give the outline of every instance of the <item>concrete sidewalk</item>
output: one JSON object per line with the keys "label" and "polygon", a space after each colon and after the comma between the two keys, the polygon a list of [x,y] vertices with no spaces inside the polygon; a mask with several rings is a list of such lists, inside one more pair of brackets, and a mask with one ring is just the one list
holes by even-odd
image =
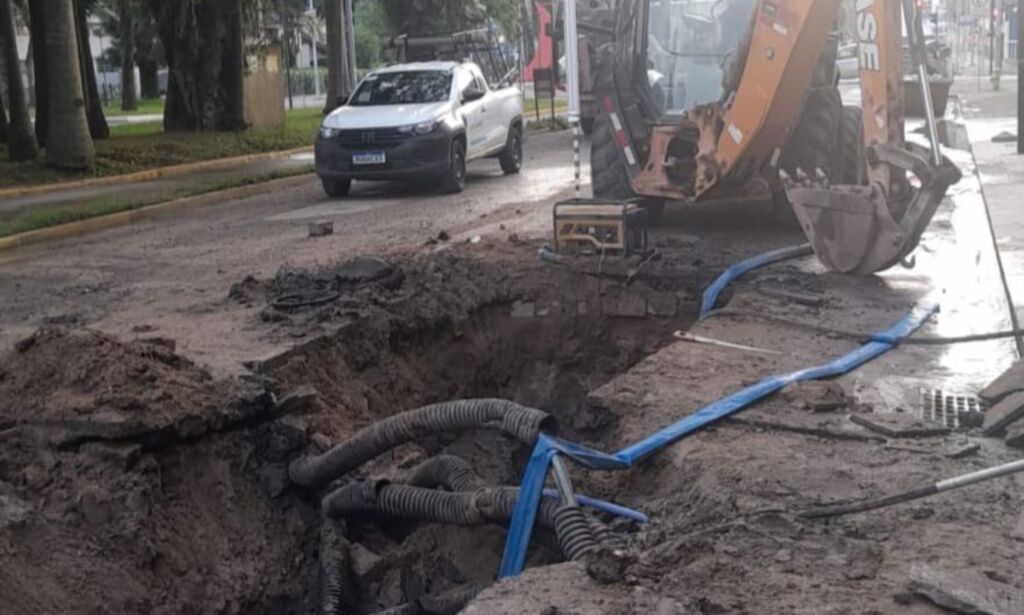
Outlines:
{"label": "concrete sidewalk", "polygon": [[984,82],[980,88],[974,79],[954,83],[953,92],[961,97],[969,135],[981,177],[982,184],[1018,315],[1024,320],[1024,198],[1024,155],[1017,155],[1015,142],[993,142],[992,137],[1005,132],[1016,134],[1016,87],[993,91],[990,84]]}

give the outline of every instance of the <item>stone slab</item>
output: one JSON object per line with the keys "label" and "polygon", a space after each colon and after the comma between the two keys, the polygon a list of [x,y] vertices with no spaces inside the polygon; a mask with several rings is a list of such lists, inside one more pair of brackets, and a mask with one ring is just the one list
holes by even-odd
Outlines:
{"label": "stone slab", "polygon": [[990,437],[1002,435],[1009,426],[1024,417],[1024,390],[1007,396],[986,411],[983,429],[983,434]]}
{"label": "stone slab", "polygon": [[850,420],[865,428],[890,438],[915,438],[939,436],[943,436],[949,433],[950,429],[942,424],[906,414],[894,414],[850,414]]}
{"label": "stone slab", "polygon": [[1019,360],[1012,366],[988,385],[979,393],[979,397],[993,403],[1016,391],[1024,391],[1024,360]]}

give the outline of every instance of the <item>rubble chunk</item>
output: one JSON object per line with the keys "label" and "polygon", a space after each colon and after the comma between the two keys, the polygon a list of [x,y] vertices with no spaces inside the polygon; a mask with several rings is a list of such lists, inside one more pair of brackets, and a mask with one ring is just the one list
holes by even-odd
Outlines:
{"label": "rubble chunk", "polygon": [[990,437],[1001,435],[1012,424],[1024,417],[1024,391],[1018,391],[1004,398],[986,412],[983,430],[983,434]]}
{"label": "rubble chunk", "polygon": [[915,565],[911,570],[908,590],[927,599],[940,607],[956,613],[967,615],[1010,615],[1024,612],[1024,594],[1011,585],[998,583],[983,575],[973,571],[961,568],[953,572],[940,571],[924,565]]}
{"label": "rubble chunk", "polygon": [[1007,445],[1016,448],[1024,448],[1024,422],[1018,422],[1010,427],[1007,431],[1005,441]]}

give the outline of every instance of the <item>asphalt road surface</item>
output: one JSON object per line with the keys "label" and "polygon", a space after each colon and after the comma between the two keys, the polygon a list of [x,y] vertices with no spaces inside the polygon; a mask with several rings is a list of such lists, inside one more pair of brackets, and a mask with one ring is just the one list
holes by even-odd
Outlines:
{"label": "asphalt road surface", "polygon": [[[470,163],[466,192],[456,195],[440,194],[430,186],[395,183],[355,183],[349,198],[327,199],[314,175],[302,184],[237,201],[167,214],[144,222],[0,254],[0,348],[7,348],[45,322],[62,322],[89,326],[127,339],[144,333],[175,338],[180,352],[224,374],[239,371],[241,361],[262,358],[276,349],[247,327],[258,308],[245,308],[227,300],[228,288],[248,275],[271,277],[282,267],[324,264],[360,254],[375,254],[424,244],[444,231],[454,242],[489,233],[536,234],[549,231],[552,202],[572,195],[571,133],[565,131],[528,137],[523,170],[518,176],[503,176],[494,158]],[[325,220],[334,222],[334,235],[309,239],[307,223]]]}

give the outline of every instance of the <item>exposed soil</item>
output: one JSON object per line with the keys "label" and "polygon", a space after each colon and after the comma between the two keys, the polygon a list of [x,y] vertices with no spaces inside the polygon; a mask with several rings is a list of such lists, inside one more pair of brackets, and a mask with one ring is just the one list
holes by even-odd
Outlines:
{"label": "exposed soil", "polygon": [[[597,438],[611,427],[608,411],[587,401],[587,393],[663,345],[673,329],[685,327],[695,311],[697,278],[659,278],[660,265],[652,263],[626,283],[636,262],[609,266],[599,281],[586,258],[559,266],[537,262],[534,247],[500,241],[480,259],[450,250],[398,258],[380,269],[384,274],[350,276],[352,263],[306,271],[289,269],[268,280],[246,279],[231,289],[230,300],[265,304],[258,318],[271,337],[308,340],[255,367],[260,377],[219,380],[174,352],[173,341],[158,339],[121,342],[96,331],[50,326],[39,330],[0,359],[0,389],[5,397],[30,400],[24,406],[4,409],[0,471],[0,538],[5,557],[0,569],[1,593],[17,596],[11,612],[139,612],[253,613],[308,612],[313,604],[319,514],[316,496],[287,486],[285,463],[297,453],[344,439],[378,418],[434,401],[475,396],[506,397],[550,411],[561,421],[563,433],[585,439]],[[387,607],[472,582],[491,583],[505,536],[500,528],[452,528],[354,518],[346,531],[361,561],[356,593],[364,611]],[[360,475],[401,479],[413,463],[443,451],[468,459],[487,482],[513,485],[528,450],[505,435],[479,431],[406,445],[362,468]],[[307,383],[319,389],[319,403],[292,408],[275,397]],[[553,550],[540,548],[530,561],[540,564],[561,559]]]}
{"label": "exposed soil", "polygon": [[[659,243],[660,260],[572,258],[554,264],[536,258],[538,243],[488,240],[281,271],[266,278],[246,277],[225,291],[226,303],[250,306],[251,326],[285,350],[252,365],[246,378],[220,379],[175,353],[173,342],[160,339],[123,342],[86,329],[46,326],[0,358],[0,398],[27,400],[3,408],[0,430],[0,587],[13,613],[314,613],[322,495],[289,484],[286,465],[298,455],[322,450],[386,416],[431,402],[470,397],[504,397],[548,411],[557,418],[559,435],[609,451],[653,432],[682,414],[760,378],[850,350],[854,343],[741,319],[709,319],[694,327],[699,334],[789,352],[778,356],[672,342],[672,331],[691,328],[701,290],[729,259],[728,242],[679,236]],[[798,385],[622,474],[572,471],[578,491],[641,509],[653,518],[650,524],[611,523],[627,550],[567,564],[544,532],[531,549],[526,575],[493,584],[506,535],[500,527],[454,527],[360,515],[336,524],[349,544],[351,585],[347,598],[368,614],[474,584],[487,588],[464,611],[473,614],[528,613],[932,613],[937,608],[905,590],[909,566],[923,562],[951,569],[976,568],[1010,592],[1023,589],[1015,568],[1022,551],[1014,533],[1020,502],[1004,484],[990,483],[964,495],[830,521],[801,519],[796,512],[819,504],[876,495],[1008,459],[1006,449],[986,444],[967,460],[949,456],[966,434],[893,442],[849,422],[847,415],[873,413],[843,381]],[[847,313],[850,327],[869,327],[902,311],[906,299],[869,281],[853,283],[781,265],[750,275],[722,300],[747,310],[785,308],[789,316],[826,324]],[[400,446],[342,478],[407,481],[414,465],[440,453],[461,456],[488,484],[516,485],[529,452],[525,445],[494,430],[432,436]],[[316,400],[293,391],[315,386]],[[794,292],[811,302],[793,307]],[[858,287],[851,297],[836,289]]]}

